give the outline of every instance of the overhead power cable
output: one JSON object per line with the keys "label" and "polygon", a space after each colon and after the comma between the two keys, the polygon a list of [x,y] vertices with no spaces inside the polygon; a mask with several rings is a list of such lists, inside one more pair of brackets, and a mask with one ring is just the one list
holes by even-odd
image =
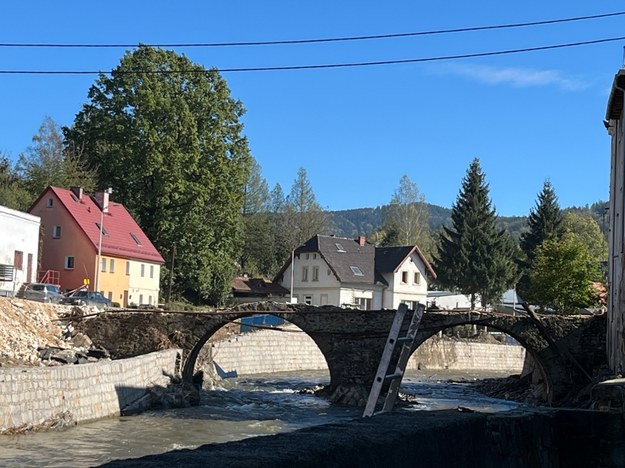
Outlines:
{"label": "overhead power cable", "polygon": [[[625,36],[618,37],[534,47],[486,52],[420,58],[362,62],[327,64],[283,66],[238,68],[227,68],[217,69],[220,73],[241,72],[281,71],[298,70],[321,69],[357,67],[430,62],[485,57],[503,55],[550,50],[605,43],[625,40]],[[0,70],[0,74],[29,75],[83,75],[112,74],[112,71],[65,70]],[[210,70],[182,69],[180,70],[118,70],[114,73],[125,74],[165,75],[176,74],[189,74],[208,73]]]}
{"label": "overhead power cable", "polygon": [[177,48],[187,47],[192,48],[213,47],[263,46],[321,43],[387,39],[446,34],[505,29],[538,26],[599,19],[625,15],[625,11],[557,19],[516,23],[458,28],[413,32],[356,36],[327,38],[260,41],[218,42],[196,43],[166,43],[144,44],[127,43],[123,44],[51,43],[0,43],[0,47],[31,48],[137,48],[141,46]]}

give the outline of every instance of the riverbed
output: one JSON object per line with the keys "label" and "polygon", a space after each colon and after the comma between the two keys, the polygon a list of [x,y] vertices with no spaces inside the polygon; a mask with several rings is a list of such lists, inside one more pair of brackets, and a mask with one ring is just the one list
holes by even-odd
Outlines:
{"label": "riverbed", "polygon": [[[86,423],[58,431],[33,433],[16,436],[0,436],[0,466],[13,467],[87,467],[101,464],[114,459],[138,457],[183,448],[192,448],[209,443],[217,443],[296,430],[300,428],[361,417],[362,409],[330,405],[326,400],[299,391],[330,382],[326,371],[299,372],[259,375],[224,380],[213,389],[202,391],[200,407],[145,412],[139,415],[113,418]],[[401,411],[421,411],[462,408],[488,412],[506,411],[520,407],[518,403],[488,398],[471,389],[468,382],[478,378],[506,377],[493,372],[463,373],[456,371],[410,371],[403,379],[401,391],[410,395],[410,404],[401,407]]]}

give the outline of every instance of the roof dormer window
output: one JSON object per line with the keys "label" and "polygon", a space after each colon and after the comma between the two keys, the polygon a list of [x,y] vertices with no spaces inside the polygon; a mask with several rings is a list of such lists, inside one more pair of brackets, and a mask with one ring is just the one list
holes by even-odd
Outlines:
{"label": "roof dormer window", "polygon": [[338,252],[346,252],[346,251],[343,246],[339,243],[336,243],[335,245],[336,247]]}
{"label": "roof dormer window", "polygon": [[364,276],[364,275],[361,269],[357,266],[350,266],[351,271],[352,271],[355,276]]}
{"label": "roof dormer window", "polygon": [[99,231],[101,230],[103,236],[107,236],[109,235],[105,228],[101,227],[100,223],[95,223]]}
{"label": "roof dormer window", "polygon": [[138,246],[141,246],[142,244],[138,237],[134,234],[135,233],[130,232],[130,235]]}

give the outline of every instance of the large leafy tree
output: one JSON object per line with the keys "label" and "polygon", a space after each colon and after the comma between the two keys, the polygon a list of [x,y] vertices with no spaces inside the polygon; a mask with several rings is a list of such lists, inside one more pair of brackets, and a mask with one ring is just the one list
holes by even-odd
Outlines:
{"label": "large leafy tree", "polygon": [[424,195],[420,193],[418,186],[405,174],[400,180],[399,186],[395,191],[385,213],[384,222],[381,230],[383,234],[380,245],[418,245],[423,250],[429,251],[430,241],[428,218],[428,211]]}
{"label": "large leafy tree", "polygon": [[28,147],[26,151],[20,155],[16,167],[22,182],[23,188],[29,193],[31,203],[47,186],[52,185],[67,188],[71,186],[81,186],[87,191],[91,191],[95,185],[95,172],[87,168],[87,163],[82,153],[75,144],[64,144],[63,134],[60,125],[50,117],[46,116],[37,133],[32,138],[32,145]]}
{"label": "large leafy tree", "polygon": [[581,238],[576,235],[568,233],[561,239],[548,238],[538,247],[530,276],[530,284],[526,300],[531,303],[539,306],[544,311],[550,309],[557,313],[574,313],[577,308],[590,306],[597,303],[597,295],[592,283],[600,277],[596,263],[591,261],[587,246]]}
{"label": "large leafy tree", "polygon": [[591,260],[594,264],[598,265],[607,260],[608,254],[608,246],[607,241],[597,221],[593,218],[591,214],[586,212],[579,213],[568,211],[563,214],[563,219],[562,226],[565,233],[576,235],[586,246]]}
{"label": "large leafy tree", "polygon": [[563,223],[563,216],[559,206],[555,191],[550,181],[546,180],[541,191],[538,195],[535,208],[530,211],[527,223],[527,231],[522,234],[520,238],[520,246],[522,253],[519,264],[521,275],[517,288],[522,297],[528,293],[529,285],[529,275],[536,257],[539,246],[547,239],[559,239],[564,232]]}
{"label": "large leafy tree", "polygon": [[496,227],[496,213],[490,202],[488,188],[477,158],[471,164],[463,181],[461,190],[452,208],[452,226],[444,228],[440,233],[434,262],[438,277],[437,281],[442,286],[456,290],[470,296],[471,306],[475,308],[476,296],[480,296],[483,305],[499,300],[504,291],[512,285],[516,279],[516,266],[513,259],[512,243],[507,234]]}
{"label": "large leafy tree", "polygon": [[89,91],[89,100],[76,117],[73,127],[65,130],[67,141],[83,149],[91,167],[98,171],[99,187],[113,187],[115,199],[126,205],[169,264],[175,251],[175,271],[166,271],[161,280],[163,284],[169,284],[169,275],[173,275],[174,291],[211,303],[219,302],[228,290],[235,266],[241,231],[241,214],[250,158],[247,141],[242,135],[243,126],[240,119],[244,112],[242,104],[233,98],[225,81],[215,69],[207,70],[175,52],[143,46],[125,55],[109,77],[102,74]]}

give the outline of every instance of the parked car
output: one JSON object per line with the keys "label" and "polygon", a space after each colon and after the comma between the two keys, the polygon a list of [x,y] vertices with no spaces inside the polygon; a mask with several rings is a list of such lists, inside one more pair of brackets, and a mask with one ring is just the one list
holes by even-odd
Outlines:
{"label": "parked car", "polygon": [[111,301],[105,297],[100,292],[83,290],[79,290],[74,292],[61,300],[62,304],[85,306],[95,306],[101,309],[111,306]]}
{"label": "parked car", "polygon": [[23,289],[18,293],[18,297],[30,300],[48,303],[59,303],[64,297],[57,285],[46,283],[29,283],[23,287]]}

